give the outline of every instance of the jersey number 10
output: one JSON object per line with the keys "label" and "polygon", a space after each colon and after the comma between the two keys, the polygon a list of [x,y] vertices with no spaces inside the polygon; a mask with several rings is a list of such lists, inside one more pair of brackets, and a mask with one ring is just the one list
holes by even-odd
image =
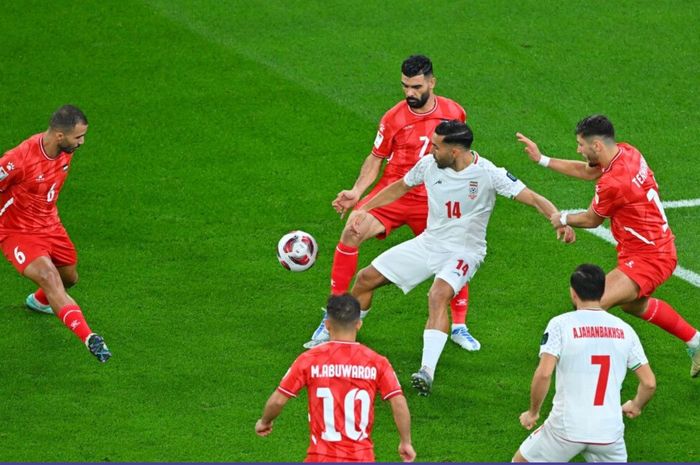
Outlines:
{"label": "jersey number 10", "polygon": [[[366,430],[369,422],[370,396],[366,390],[356,388],[349,391],[344,398],[344,423],[346,436],[352,440],[359,441],[368,437]],[[325,428],[322,434],[322,439],[331,442],[336,442],[341,440],[341,433],[336,430],[335,423],[334,400],[332,391],[328,388],[324,387],[318,387],[315,395],[323,400],[323,413]],[[359,423],[356,427],[355,404],[358,400],[360,404],[360,414]]]}

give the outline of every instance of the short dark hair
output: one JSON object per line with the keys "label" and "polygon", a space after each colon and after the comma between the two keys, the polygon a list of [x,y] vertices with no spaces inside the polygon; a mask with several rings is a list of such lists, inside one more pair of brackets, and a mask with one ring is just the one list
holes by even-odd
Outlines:
{"label": "short dark hair", "polygon": [[81,123],[87,125],[88,123],[86,116],[80,109],[72,105],[63,105],[52,114],[49,124],[50,128],[59,131],[71,131],[77,124]]}
{"label": "short dark hair", "polygon": [[586,117],[579,121],[576,127],[575,134],[585,138],[592,136],[597,136],[614,140],[615,136],[614,128],[610,120],[605,115],[595,114]]}
{"label": "short dark hair", "polygon": [[443,141],[444,143],[460,145],[461,146],[468,150],[470,149],[474,139],[473,133],[468,125],[458,120],[450,120],[441,122],[436,128],[435,133],[444,137]]}
{"label": "short dark hair", "polygon": [[423,74],[426,78],[432,76],[433,72],[432,63],[430,59],[423,55],[412,55],[402,62],[402,73],[409,78]]}
{"label": "short dark hair", "polygon": [[578,266],[572,274],[570,280],[570,284],[573,289],[581,300],[588,301],[598,301],[602,298],[605,288],[605,281],[606,277],[603,269],[596,265],[590,264],[583,264]]}
{"label": "short dark hair", "polygon": [[338,325],[344,328],[348,328],[355,324],[360,318],[360,305],[357,299],[348,293],[335,296],[330,296],[327,302],[326,309],[328,318]]}

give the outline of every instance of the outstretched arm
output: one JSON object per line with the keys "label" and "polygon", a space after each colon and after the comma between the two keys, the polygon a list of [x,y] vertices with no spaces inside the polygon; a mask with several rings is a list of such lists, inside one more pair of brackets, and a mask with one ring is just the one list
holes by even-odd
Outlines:
{"label": "outstretched arm", "polygon": [[359,234],[360,229],[360,225],[364,220],[369,210],[386,205],[398,199],[413,188],[406,184],[403,179],[399,179],[383,189],[367,203],[355,211],[355,216],[352,225],[352,230]]}
{"label": "outstretched arm", "polygon": [[261,436],[266,436],[271,433],[274,419],[278,417],[288,400],[288,398],[276,390],[272,394],[265,405],[263,413],[260,419],[256,422],[255,429],[256,433]]}
{"label": "outstretched arm", "polygon": [[389,399],[389,401],[400,438],[400,443],[398,449],[399,454],[404,462],[413,462],[415,458],[416,454],[411,442],[410,419],[410,414],[406,400],[403,395],[398,395]]}
{"label": "outstretched arm", "polygon": [[547,353],[542,353],[539,364],[533,376],[531,385],[530,404],[530,408],[520,415],[520,422],[523,427],[530,430],[537,422],[542,404],[548,392],[551,382],[552,375],[557,362],[557,357]]}
{"label": "outstretched arm", "polygon": [[[535,208],[544,216],[551,221],[552,217],[560,214],[556,208],[549,200],[533,191],[528,188],[524,188],[515,198],[515,200]],[[572,228],[561,224],[557,229],[557,238],[562,240],[567,243],[575,242],[575,234]]]}
{"label": "outstretched arm", "polygon": [[353,208],[357,203],[367,188],[377,179],[382,163],[382,159],[370,153],[364,161],[359,174],[352,189],[342,191],[338,193],[336,198],[332,203],[333,208],[342,216],[348,210]]}
{"label": "outstretched arm", "polygon": [[603,172],[597,167],[591,167],[586,162],[580,161],[553,158],[547,157],[541,153],[536,143],[519,132],[516,135],[517,139],[525,145],[524,150],[532,161],[560,173],[573,177],[586,180],[594,180],[600,177]]}
{"label": "outstretched arm", "polygon": [[623,413],[629,418],[634,418],[640,415],[642,410],[654,394],[656,387],[655,377],[649,365],[650,364],[645,364],[636,369],[635,373],[639,380],[639,384],[635,398],[626,402],[622,407]]}
{"label": "outstretched arm", "polygon": [[595,228],[602,224],[605,219],[597,214],[590,206],[589,209],[584,212],[573,214],[571,214],[556,212],[550,215],[550,221],[553,227],[558,230],[564,225],[568,225],[572,227],[591,229],[589,228]]}

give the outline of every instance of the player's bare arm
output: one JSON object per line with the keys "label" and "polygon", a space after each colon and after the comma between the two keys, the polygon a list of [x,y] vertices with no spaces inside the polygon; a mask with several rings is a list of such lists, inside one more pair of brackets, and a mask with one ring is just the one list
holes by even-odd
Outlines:
{"label": "player's bare arm", "polygon": [[277,391],[275,391],[269,398],[265,406],[261,418],[256,422],[255,429],[256,433],[260,436],[267,436],[272,432],[273,422],[280,414],[288,400],[288,398]]}
{"label": "player's bare arm", "polygon": [[415,451],[412,446],[410,424],[410,414],[406,399],[403,395],[398,395],[388,400],[389,401],[400,438],[400,443],[398,449],[399,454],[404,462],[413,462],[416,455]]}
{"label": "player's bare arm", "polygon": [[650,364],[644,364],[635,370],[635,373],[639,380],[639,384],[635,398],[626,402],[622,407],[623,413],[629,418],[634,418],[640,415],[643,409],[655,393],[656,387],[655,377],[649,365]]}
{"label": "player's bare arm", "polygon": [[550,354],[542,353],[539,364],[533,376],[531,385],[530,408],[520,415],[520,422],[523,427],[529,430],[534,426],[539,418],[539,414],[541,407],[550,387],[552,375],[557,363],[557,357]]}
{"label": "player's bare arm", "polygon": [[595,212],[590,206],[587,211],[575,214],[570,214],[558,212],[552,213],[549,217],[551,223],[554,228],[558,230],[565,224],[572,227],[589,229],[598,227],[603,223],[605,219],[597,214]]}
{"label": "player's bare arm", "polygon": [[598,178],[602,175],[602,171],[597,167],[591,167],[585,161],[570,160],[546,157],[541,152],[535,142],[518,132],[516,135],[517,139],[524,144],[524,151],[533,162],[540,164],[557,172],[573,177],[586,180],[594,180]]}
{"label": "player's bare arm", "polygon": [[[558,211],[554,205],[549,200],[533,191],[528,188],[526,188],[514,198],[518,201],[522,203],[533,207],[539,211],[542,215],[551,220],[552,215],[557,215]],[[561,225],[557,228],[557,239],[561,239],[566,243],[571,243],[575,241],[575,233],[571,227]]]}
{"label": "player's bare arm", "polygon": [[400,198],[410,190],[412,189],[412,186],[408,186],[402,179],[400,179],[382,189],[382,190],[368,202],[359,209],[354,212],[351,229],[357,234],[359,234],[361,229],[360,226],[365,219],[368,211],[388,204]]}
{"label": "player's bare arm", "polygon": [[333,208],[343,217],[346,211],[353,208],[360,199],[362,195],[366,190],[378,177],[382,164],[382,159],[370,153],[363,163],[357,179],[352,189],[348,190],[344,190],[338,193],[336,198],[332,203]]}

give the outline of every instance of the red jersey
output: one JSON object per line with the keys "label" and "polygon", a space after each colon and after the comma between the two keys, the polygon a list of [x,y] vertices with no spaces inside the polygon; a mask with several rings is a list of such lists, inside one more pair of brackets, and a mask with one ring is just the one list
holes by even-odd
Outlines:
{"label": "red jersey", "polygon": [[388,360],[360,343],[352,342],[330,341],[301,354],[295,361],[280,383],[278,391],[287,397],[295,397],[303,387],[307,386],[311,440],[306,456],[313,461],[374,461],[373,444],[371,438],[374,416],[374,400],[377,389],[381,393],[383,401],[398,395],[403,395],[401,387],[393,369]]}
{"label": "red jersey", "polygon": [[602,217],[610,218],[612,234],[618,243],[617,250],[620,255],[639,254],[675,253],[674,236],[668,224],[658,191],[658,185],[654,178],[653,172],[648,166],[642,154],[634,147],[625,143],[619,143],[617,153],[596,184],[596,193],[591,205],[596,214]]}
{"label": "red jersey", "polygon": [[63,152],[56,158],[49,158],[42,145],[43,133],[34,135],[6,153],[0,159],[0,233],[45,233],[60,224],[56,202],[67,175],[73,154]]}
{"label": "red jersey", "polygon": [[[420,114],[414,112],[404,99],[388,111],[382,117],[372,151],[373,155],[387,160],[387,164],[377,186],[386,186],[402,178],[417,162],[424,155],[430,153],[431,137],[437,125],[446,120],[458,120],[462,122],[466,122],[466,112],[459,104],[445,97],[436,96],[436,102],[434,108],[428,112]],[[424,186],[420,185],[408,192],[404,197],[417,197],[427,202],[427,196]]]}

